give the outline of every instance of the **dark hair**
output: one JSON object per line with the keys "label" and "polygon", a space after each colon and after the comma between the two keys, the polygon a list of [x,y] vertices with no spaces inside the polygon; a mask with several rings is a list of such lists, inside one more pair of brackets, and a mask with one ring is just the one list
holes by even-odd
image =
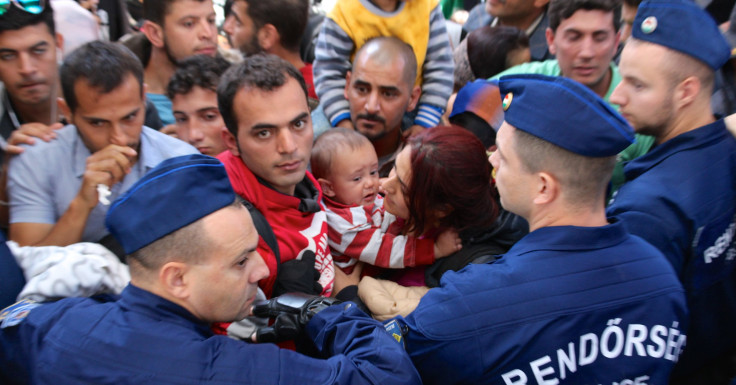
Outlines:
{"label": "dark hair", "polygon": [[636,8],[638,8],[640,4],[643,0],[623,0],[623,4],[624,3],[629,6]]}
{"label": "dark hair", "polygon": [[65,59],[60,71],[61,84],[64,98],[71,111],[75,111],[77,104],[77,100],[74,90],[74,86],[79,79],[85,79],[91,87],[99,89],[103,94],[109,93],[123,83],[128,75],[133,75],[139,83],[141,95],[143,95],[143,68],[138,58],[127,48],[119,44],[97,40],[85,44],[76,49]]}
{"label": "dark hair", "polygon": [[220,78],[225,71],[229,68],[230,64],[227,60],[221,57],[210,57],[206,55],[195,55],[179,62],[176,70],[169,82],[167,88],[167,95],[169,99],[173,99],[175,95],[181,95],[188,94],[195,86],[216,92]]}
{"label": "dark hair", "polygon": [[493,27],[485,26],[470,33],[467,38],[467,50],[469,65],[474,76],[478,79],[484,79],[492,77],[510,67],[509,55],[512,51],[529,47],[529,40],[525,32],[515,27],[499,26]]}
{"label": "dark hair", "polygon": [[496,136],[496,132],[492,126],[485,120],[471,111],[465,111],[449,118],[450,123],[468,130],[478,137],[486,148],[488,148],[495,145]]}
{"label": "dark hair", "polygon": [[463,128],[450,126],[436,126],[410,139],[408,144],[411,149],[411,176],[408,182],[408,191],[405,197],[409,212],[406,227],[408,231],[422,234],[431,229],[437,219],[432,215],[437,210],[447,211],[447,215],[439,219],[440,226],[444,228],[452,227],[459,231],[469,228],[482,228],[490,225],[495,221],[499,210],[491,175],[492,168],[487,158],[485,147],[476,136]]}
{"label": "dark hair", "polygon": [[218,106],[224,122],[229,131],[237,138],[238,124],[233,105],[235,96],[238,91],[245,88],[253,88],[265,91],[271,91],[284,85],[291,78],[295,79],[300,85],[304,92],[305,100],[308,100],[307,87],[304,79],[300,72],[291,64],[278,56],[260,53],[246,57],[243,62],[232,66],[223,74],[217,88]]}
{"label": "dark hair", "polygon": [[309,9],[309,0],[235,0],[238,1],[246,1],[248,5],[247,9],[248,15],[253,22],[256,30],[267,24],[272,24],[279,32],[281,46],[292,52],[299,52],[301,40],[307,24]]}
{"label": "dark hair", "polygon": [[18,30],[28,26],[35,25],[42,23],[46,24],[51,35],[55,37],[55,27],[53,11],[50,0],[46,0],[44,8],[41,13],[35,14],[25,11],[12,4],[4,15],[0,16],[0,33],[12,30]]}
{"label": "dark hair", "polygon": [[615,31],[619,31],[621,23],[620,17],[622,0],[550,0],[548,11],[549,27],[552,31],[556,31],[562,21],[570,18],[573,14],[579,10],[599,10],[613,13],[613,26]]}
{"label": "dark hair", "polygon": [[352,152],[359,149],[363,146],[370,146],[373,148],[369,139],[360,133],[354,130],[341,127],[336,127],[330,129],[321,135],[315,140],[311,153],[310,165],[312,174],[316,178],[331,178],[332,161],[333,157],[339,152],[345,151]]}
{"label": "dark hair", "polygon": [[[147,1],[143,1],[143,15],[144,19],[163,26],[165,17],[170,11],[173,3],[181,0],[149,0]],[[200,2],[204,2],[206,0],[195,0]]]}

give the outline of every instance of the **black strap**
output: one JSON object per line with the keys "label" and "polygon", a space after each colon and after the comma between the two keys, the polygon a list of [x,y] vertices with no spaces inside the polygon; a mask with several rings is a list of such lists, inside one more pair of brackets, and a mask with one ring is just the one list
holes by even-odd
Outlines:
{"label": "black strap", "polygon": [[243,204],[249,211],[253,220],[254,225],[258,233],[265,241],[274,253],[277,261],[277,276],[281,264],[280,253],[275,233],[263,214],[250,202],[243,200]]}

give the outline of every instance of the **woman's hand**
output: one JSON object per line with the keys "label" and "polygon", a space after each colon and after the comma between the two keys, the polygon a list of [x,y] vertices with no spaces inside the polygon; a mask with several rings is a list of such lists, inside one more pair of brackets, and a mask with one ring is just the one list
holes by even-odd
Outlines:
{"label": "woman's hand", "polygon": [[457,231],[454,229],[447,229],[438,235],[435,241],[434,251],[435,255],[435,259],[443,258],[452,254],[462,249],[462,242]]}

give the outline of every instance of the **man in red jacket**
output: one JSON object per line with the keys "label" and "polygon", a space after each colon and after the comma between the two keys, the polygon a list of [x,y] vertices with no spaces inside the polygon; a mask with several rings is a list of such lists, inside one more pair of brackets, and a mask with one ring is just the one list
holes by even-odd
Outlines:
{"label": "man in red jacket", "polygon": [[225,165],[235,192],[250,202],[265,216],[277,239],[278,253],[269,247],[261,234],[259,250],[270,270],[270,276],[259,284],[268,298],[290,291],[327,295],[332,293],[334,267],[327,243],[327,228],[324,211],[321,205],[322,193],[317,182],[307,170],[313,139],[312,123],[307,102],[307,89],[302,75],[289,63],[277,56],[257,54],[246,58],[242,64],[230,68],[222,77],[218,91],[218,104],[228,132],[225,139],[229,150],[218,157]]}

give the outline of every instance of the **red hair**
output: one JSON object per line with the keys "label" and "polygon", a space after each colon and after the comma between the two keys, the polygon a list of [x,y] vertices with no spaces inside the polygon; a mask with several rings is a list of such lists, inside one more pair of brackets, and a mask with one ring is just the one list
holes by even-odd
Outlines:
{"label": "red hair", "polygon": [[[419,235],[425,233],[433,228],[437,221],[442,228],[453,227],[459,231],[469,228],[481,228],[489,226],[497,219],[499,209],[495,188],[491,178],[492,167],[488,161],[485,148],[481,141],[468,130],[453,126],[439,126],[427,130],[408,141],[411,151],[411,176],[408,182],[408,192],[406,196],[409,215],[406,229]],[[447,213],[441,218],[437,218],[441,212]]]}

